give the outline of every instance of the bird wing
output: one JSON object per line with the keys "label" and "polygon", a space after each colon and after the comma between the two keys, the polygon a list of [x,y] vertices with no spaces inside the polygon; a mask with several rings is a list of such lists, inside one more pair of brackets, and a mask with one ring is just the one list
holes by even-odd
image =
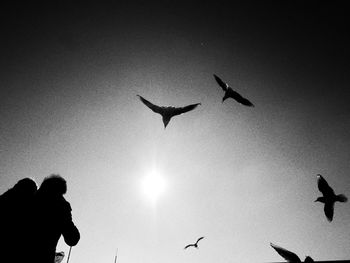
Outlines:
{"label": "bird wing", "polygon": [[288,262],[301,262],[300,258],[294,253],[283,248],[279,246],[275,245],[272,243],[269,244],[275,249],[277,253],[283,257]]}
{"label": "bird wing", "polygon": [[323,175],[318,174],[317,176],[318,182],[318,188],[319,190],[323,195],[324,196],[334,195],[334,190],[329,186],[327,182],[322,176]]}
{"label": "bird wing", "polygon": [[214,74],[213,74],[215,79],[219,85],[223,90],[223,91],[227,92],[226,91],[228,87],[228,85],[217,76]]}
{"label": "bird wing", "polygon": [[197,239],[196,243],[197,243],[205,237],[201,237]]}
{"label": "bird wing", "polygon": [[195,103],[197,104],[192,104],[187,106],[181,107],[173,108],[173,111],[172,116],[179,115],[185,113],[194,109],[199,105],[201,105],[201,103]]}
{"label": "bird wing", "polygon": [[143,96],[138,95],[136,96],[139,96],[140,100],[148,107],[154,112],[161,114],[162,114],[162,107],[155,105],[142,97]]}
{"label": "bird wing", "polygon": [[184,247],[186,248],[183,249],[187,249],[189,247],[194,246],[194,244],[190,244]]}
{"label": "bird wing", "polygon": [[231,89],[230,90],[230,94],[233,99],[234,99],[238,102],[246,106],[251,106],[249,107],[253,106],[254,108],[254,104],[247,99],[242,96],[237,92]]}
{"label": "bird wing", "polygon": [[324,207],[324,211],[328,221],[331,222],[333,220],[334,210],[334,202],[332,203],[326,202],[328,203],[325,203]]}

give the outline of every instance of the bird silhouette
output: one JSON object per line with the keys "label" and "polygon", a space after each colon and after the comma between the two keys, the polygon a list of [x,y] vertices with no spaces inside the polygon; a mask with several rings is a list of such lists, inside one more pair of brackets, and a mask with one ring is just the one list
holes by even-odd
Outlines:
{"label": "bird silhouette", "polygon": [[161,115],[164,124],[164,128],[166,128],[172,117],[185,113],[194,109],[199,105],[202,103],[198,103],[182,107],[162,106],[158,106],[150,102],[139,95],[137,95],[144,104],[152,110],[152,111]]}
{"label": "bird silhouette", "polygon": [[198,242],[205,237],[201,237],[199,238],[198,238],[196,242],[193,244],[188,244],[187,247],[186,245],[184,249],[187,249],[188,247],[192,247],[192,246],[198,249]]}
{"label": "bird silhouette", "polygon": [[[287,262],[294,263],[300,263],[302,262],[298,256],[294,253],[286,249],[276,245],[272,243],[270,243],[271,247],[275,249],[277,253],[283,257]],[[314,261],[310,256],[306,256],[305,260],[303,261],[306,263],[313,263]]]}
{"label": "bird silhouette", "polygon": [[226,99],[231,98],[232,98],[238,102],[246,106],[253,107],[254,107],[253,103],[252,103],[247,99],[242,96],[237,92],[232,89],[228,84],[221,80],[218,76],[214,74],[214,77],[217,82],[221,88],[222,88],[225,93],[223,98],[222,101],[223,103]]}
{"label": "bird silhouette", "polygon": [[326,217],[330,223],[333,219],[334,211],[334,206],[335,202],[347,202],[347,198],[345,195],[341,194],[337,195],[335,194],[333,189],[329,186],[327,182],[322,176],[322,175],[318,174],[317,177],[318,183],[318,187],[319,191],[324,195],[321,197],[319,197],[314,201],[324,203],[324,210]]}

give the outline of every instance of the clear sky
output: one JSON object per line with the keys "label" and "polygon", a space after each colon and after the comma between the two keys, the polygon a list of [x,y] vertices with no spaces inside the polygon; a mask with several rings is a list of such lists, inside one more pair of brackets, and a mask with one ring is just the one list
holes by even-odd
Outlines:
{"label": "clear sky", "polygon": [[[162,3],[131,3],[47,6],[14,4],[6,9],[1,17],[2,37],[0,45],[0,193],[4,192],[23,177],[33,177],[39,185],[43,178],[52,173],[60,173],[68,182],[67,200],[71,203],[73,218],[81,233],[81,241],[72,251],[70,263],[91,263],[112,262],[118,247],[118,263],[161,263],[258,262],[281,261],[280,257],[268,244],[272,242],[295,252],[303,259],[308,254],[316,260],[350,259],[350,203],[336,204],[333,223],[327,222],[321,204],[312,202],[321,194],[317,188],[316,174],[322,174],[335,191],[350,196],[350,138],[349,43],[345,26],[347,11],[345,7],[314,2],[310,4],[293,4],[269,3],[232,5],[222,2],[205,3],[162,1]],[[173,118],[165,131],[160,117],[140,102],[137,93],[159,105],[181,106],[201,102],[201,106],[190,112]],[[255,108],[244,107],[230,99],[221,104],[223,92],[212,77],[215,73],[255,104]],[[141,188],[144,177],[153,173],[158,174],[166,184],[164,191],[154,203]],[[206,236],[199,244],[200,248],[184,250],[184,246],[201,236]],[[56,250],[68,253],[69,249],[61,239]]]}

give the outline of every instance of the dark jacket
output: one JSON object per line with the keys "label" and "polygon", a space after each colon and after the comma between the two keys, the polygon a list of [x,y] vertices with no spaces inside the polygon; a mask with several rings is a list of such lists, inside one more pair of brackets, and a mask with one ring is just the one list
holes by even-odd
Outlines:
{"label": "dark jacket", "polygon": [[63,235],[65,241],[68,246],[75,246],[78,242],[80,238],[80,234],[77,228],[72,221],[71,208],[70,204],[61,196],[52,196],[40,193],[39,190],[34,202],[33,225],[33,238],[35,239],[32,244],[33,254],[34,252],[33,258],[35,258],[37,263],[50,263],[54,262],[55,252],[58,241],[61,235]]}
{"label": "dark jacket", "polygon": [[18,182],[15,186],[4,193],[0,197],[0,225],[1,229],[0,242],[0,248],[1,262],[21,263],[28,260],[28,254],[31,252],[28,246],[31,226],[31,223],[28,219],[32,212],[32,204],[34,199],[36,188],[35,182],[29,178],[24,178]]}

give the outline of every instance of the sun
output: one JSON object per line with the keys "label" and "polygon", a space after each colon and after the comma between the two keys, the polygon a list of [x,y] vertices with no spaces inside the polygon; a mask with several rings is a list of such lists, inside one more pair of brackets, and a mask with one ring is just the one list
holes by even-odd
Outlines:
{"label": "sun", "polygon": [[152,171],[142,179],[142,184],[141,182],[142,190],[143,192],[148,199],[153,202],[156,202],[159,198],[165,191],[166,187],[166,183],[164,179],[158,172],[154,171]]}

